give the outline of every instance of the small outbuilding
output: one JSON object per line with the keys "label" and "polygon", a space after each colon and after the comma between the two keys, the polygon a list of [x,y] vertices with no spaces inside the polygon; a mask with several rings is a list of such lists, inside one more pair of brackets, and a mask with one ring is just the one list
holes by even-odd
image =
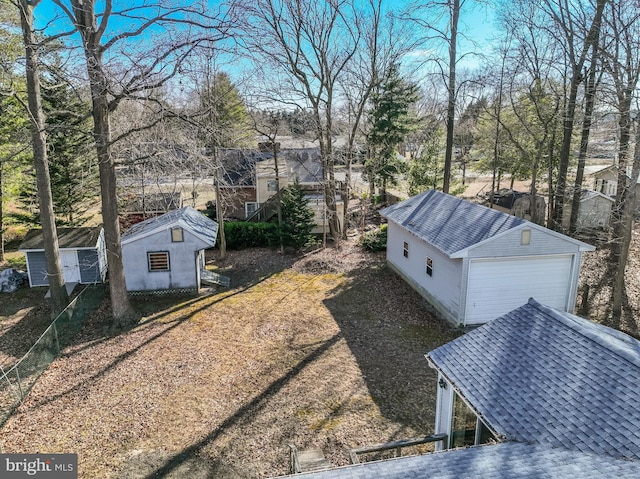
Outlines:
{"label": "small outbuilding", "polygon": [[576,300],[578,279],[583,252],[594,251],[594,247],[531,222],[434,190],[430,190],[382,210],[381,215],[388,220],[387,260],[389,265],[426,299],[447,320],[457,326],[478,325],[503,315],[534,297],[559,310],[573,312]]}
{"label": "small outbuilding", "polygon": [[183,290],[198,290],[201,282],[201,273],[205,265],[204,250],[215,246],[218,229],[218,224],[191,207],[187,206],[144,221],[134,225],[121,236],[122,251],[127,290],[132,291]]}
{"label": "small outbuilding", "polygon": [[582,190],[580,198],[579,209],[577,221],[578,230],[601,229],[608,227],[615,202],[614,198],[599,192],[590,190]]}
{"label": "small outbuilding", "polygon": [[[57,228],[57,233],[60,252],[60,258],[66,285],[77,284],[89,284],[104,281],[107,270],[106,248],[103,227],[64,228]],[[33,229],[28,231],[18,250],[24,252],[26,257],[27,270],[31,287],[42,286],[49,286],[49,281],[44,248],[44,240],[41,229]]]}

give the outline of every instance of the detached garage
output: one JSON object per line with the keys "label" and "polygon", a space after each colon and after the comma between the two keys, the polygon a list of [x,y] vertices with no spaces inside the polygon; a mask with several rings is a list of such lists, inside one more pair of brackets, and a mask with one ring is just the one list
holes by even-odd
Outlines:
{"label": "detached garage", "polygon": [[[104,281],[107,271],[106,250],[103,227],[65,228],[57,228],[57,232],[61,261],[65,282],[69,285],[80,283],[87,284]],[[28,231],[19,248],[26,256],[27,270],[31,287],[49,285],[49,281],[44,250],[44,240],[41,229],[33,229]]]}
{"label": "detached garage", "polygon": [[431,190],[385,209],[381,213],[388,221],[387,261],[390,266],[432,304],[443,317],[455,325],[467,326],[485,323],[526,303],[530,297],[561,311],[574,312],[579,272],[583,252],[594,251],[594,247],[522,219],[436,191]]}

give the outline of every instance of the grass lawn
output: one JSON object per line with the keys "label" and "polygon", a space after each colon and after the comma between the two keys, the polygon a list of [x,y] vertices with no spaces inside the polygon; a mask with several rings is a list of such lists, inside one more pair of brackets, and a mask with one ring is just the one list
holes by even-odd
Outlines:
{"label": "grass lawn", "polygon": [[4,426],[1,437],[3,452],[78,452],[81,478],[210,477],[239,478],[287,474],[289,465],[288,443],[301,449],[320,446],[333,466],[348,464],[348,448],[433,433],[434,428],[436,376],[422,355],[459,334],[429,314],[422,299],[384,265],[384,256],[364,254],[349,245],[303,256],[281,255],[265,249],[234,252],[223,262],[217,262],[220,271],[232,277],[232,288],[197,297],[176,296],[134,298],[134,305],[145,317],[135,328],[114,336],[107,334],[108,309],[105,305],[91,318],[78,339],[46,371],[15,415]]}

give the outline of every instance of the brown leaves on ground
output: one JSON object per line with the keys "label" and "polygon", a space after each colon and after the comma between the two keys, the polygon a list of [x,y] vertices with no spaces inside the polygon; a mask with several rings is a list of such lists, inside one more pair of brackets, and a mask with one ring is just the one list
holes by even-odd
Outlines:
{"label": "brown leaves on ground", "polygon": [[215,261],[217,270],[231,277],[233,288],[198,297],[173,296],[136,298],[134,304],[144,318],[137,327],[113,337],[108,334],[108,309],[95,313],[77,341],[47,370],[16,414],[3,428],[4,452],[78,452],[81,478],[208,477],[265,477],[289,472],[288,443],[302,449],[319,446],[334,465],[348,464],[348,448],[432,433],[434,425],[436,377],[423,358],[424,353],[458,335],[428,313],[422,299],[384,265],[384,256],[365,253],[348,241],[339,246],[296,256],[262,249],[232,252],[224,261]]}

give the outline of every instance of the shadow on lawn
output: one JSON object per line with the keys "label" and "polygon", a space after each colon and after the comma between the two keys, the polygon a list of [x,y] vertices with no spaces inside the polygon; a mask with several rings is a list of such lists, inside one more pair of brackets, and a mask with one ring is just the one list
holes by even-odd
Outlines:
{"label": "shadow on lawn", "polygon": [[[432,434],[435,420],[436,373],[428,367],[424,354],[460,335],[460,331],[455,330],[442,320],[429,313],[425,301],[398,276],[385,266],[352,271],[348,280],[325,301],[325,306],[330,310],[359,366],[370,394],[380,411],[386,418],[425,434]],[[385,440],[407,439],[394,437]]]}
{"label": "shadow on lawn", "polygon": [[[143,331],[151,327],[157,327],[160,322],[164,327],[158,332],[118,356],[105,367],[99,371],[56,395],[47,397],[34,405],[38,407],[54,402],[73,392],[80,390],[105,375],[114,368],[142,349],[190,319],[198,313],[226,299],[241,293],[265,280],[276,272],[246,284],[241,288],[235,289],[212,296],[199,296],[185,301],[185,295],[171,295],[148,298],[136,301],[136,310],[148,316],[148,319],[127,329],[113,331],[108,323],[108,316],[98,314],[86,324],[82,331],[68,347],[62,355],[68,357],[124,334],[130,334]],[[180,311],[184,313],[168,321],[163,319]],[[102,305],[109,311],[108,302]]]}
{"label": "shadow on lawn", "polygon": [[[298,375],[308,366],[318,359],[342,339],[342,335],[339,333],[324,341],[310,352],[286,373],[272,383],[251,401],[240,408],[201,440],[193,444],[167,459],[154,470],[146,475],[145,479],[161,477],[181,477],[180,472],[185,466],[192,462],[207,445],[213,442],[229,428],[247,424],[253,420],[260,411],[268,405],[269,400]],[[223,477],[218,475],[220,467],[215,462],[199,466],[200,470],[197,475],[190,475],[193,479]],[[223,469],[225,474],[229,473],[228,467],[224,465]],[[120,474],[120,478],[129,477]]]}

